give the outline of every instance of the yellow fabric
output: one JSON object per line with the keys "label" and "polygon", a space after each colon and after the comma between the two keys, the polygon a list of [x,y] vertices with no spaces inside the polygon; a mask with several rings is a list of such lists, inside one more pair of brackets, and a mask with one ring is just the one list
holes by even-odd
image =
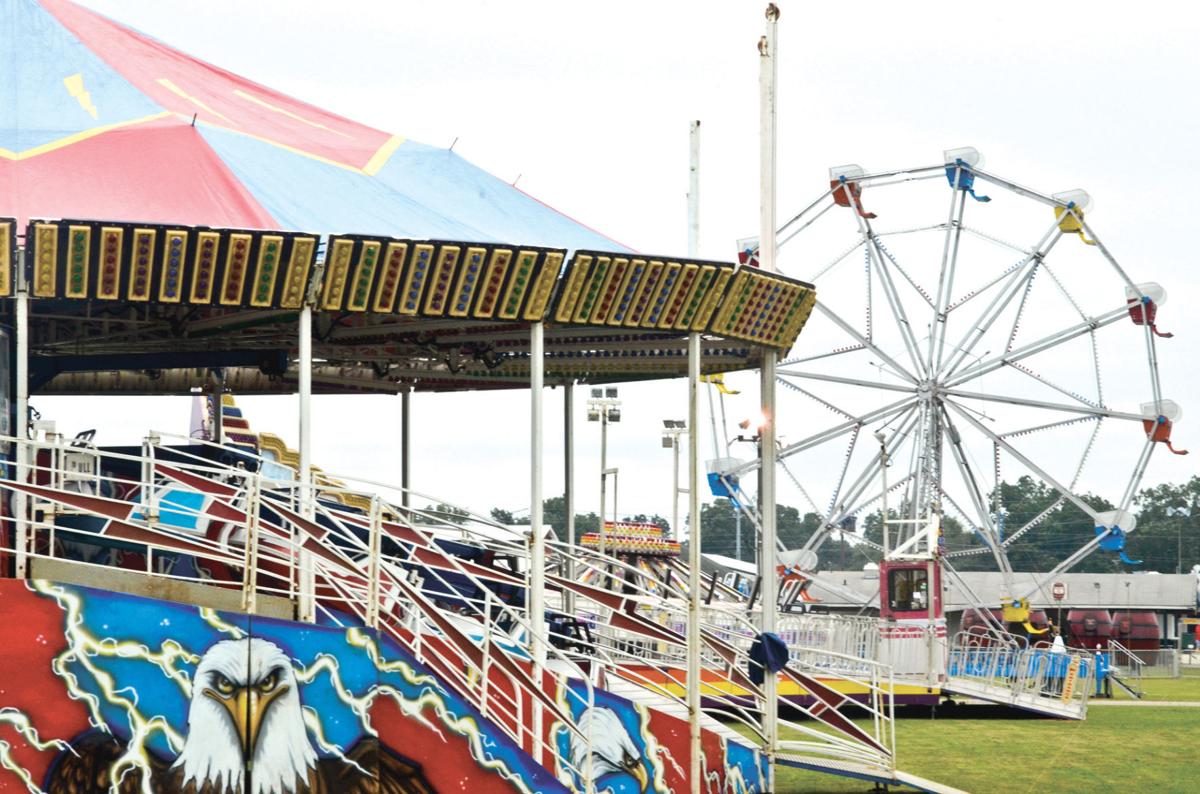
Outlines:
{"label": "yellow fabric", "polygon": [[715,385],[720,393],[726,395],[735,395],[740,394],[740,390],[734,390],[727,387],[724,382],[723,378],[723,374],[715,374],[713,375],[702,375],[700,378],[701,381]]}

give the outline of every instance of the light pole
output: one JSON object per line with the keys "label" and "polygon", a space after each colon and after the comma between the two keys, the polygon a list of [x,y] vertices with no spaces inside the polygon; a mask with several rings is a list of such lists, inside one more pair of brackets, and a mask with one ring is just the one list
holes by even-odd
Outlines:
{"label": "light pole", "polygon": [[[600,478],[599,553],[602,557],[606,552],[606,530],[605,525],[607,477],[611,474],[615,476],[617,472],[616,467],[610,470],[607,466],[606,457],[607,427],[609,422],[619,422],[621,417],[620,409],[621,401],[617,399],[618,391],[616,387],[591,388],[591,396],[588,401],[588,421],[601,423],[601,467]],[[616,496],[614,492],[614,521],[616,518]]]}
{"label": "light pole", "polygon": [[687,421],[663,419],[662,444],[663,448],[673,449],[672,510],[671,537],[676,538],[680,537],[678,528],[679,524],[678,498],[680,493],[690,493],[690,489],[679,487],[678,479],[679,473],[679,464],[680,436],[687,434]]}

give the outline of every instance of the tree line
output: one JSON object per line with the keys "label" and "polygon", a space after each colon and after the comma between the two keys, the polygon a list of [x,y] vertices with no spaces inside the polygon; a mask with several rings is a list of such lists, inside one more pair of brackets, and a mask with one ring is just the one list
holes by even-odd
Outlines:
{"label": "tree line", "polygon": [[[1180,484],[1162,484],[1139,491],[1131,510],[1137,517],[1137,528],[1127,536],[1126,556],[1142,563],[1132,567],[1122,562],[1116,552],[1097,550],[1070,570],[1081,572],[1157,571],[1162,573],[1187,572],[1200,562],[1200,475]],[[1092,518],[1071,501],[1059,500],[1058,492],[1033,477],[1025,476],[1012,483],[1002,482],[997,491],[987,495],[989,508],[1000,506],[997,519],[1003,537],[1008,537],[1045,512],[1041,520],[1007,549],[1014,570],[1035,571],[1049,570],[1097,535]],[[818,550],[818,568],[826,570],[853,570],[880,559],[880,551],[860,541],[882,542],[881,515],[878,511],[834,529]],[[740,522],[740,548],[738,511],[728,499],[720,498],[701,506],[702,551],[747,560],[755,560],[757,537],[752,523],[743,516]],[[954,557],[954,567],[959,570],[996,570],[994,558],[985,548],[968,517],[956,514],[947,504],[942,522],[945,552],[977,552]],[[822,525],[824,519],[814,511],[803,512],[794,506],[777,505],[777,532],[788,549],[800,548]],[[566,515],[563,496],[545,499],[543,517],[561,539],[566,539]],[[576,538],[599,530],[599,519],[594,511],[575,515]],[[528,516],[516,517],[509,511],[498,508],[491,510],[492,519],[505,524],[529,524]],[[659,515],[633,514],[622,520],[654,522],[670,534],[669,521]],[[1109,501],[1089,493],[1081,498],[1094,509],[1101,511],[1116,509]]]}

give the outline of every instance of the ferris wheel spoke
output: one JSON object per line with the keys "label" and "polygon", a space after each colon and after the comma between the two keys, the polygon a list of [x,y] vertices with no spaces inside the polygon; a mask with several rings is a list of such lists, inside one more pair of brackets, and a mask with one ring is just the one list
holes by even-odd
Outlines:
{"label": "ferris wheel spoke", "polygon": [[[840,501],[835,497],[834,504],[825,516],[821,527],[804,545],[804,550],[815,550],[821,545],[834,526],[846,517],[857,513],[861,506],[847,511],[845,505],[859,499],[879,471],[881,456],[880,452],[876,452],[864,465],[847,491],[845,498]],[[899,419],[900,425],[885,442],[890,451],[898,448],[905,440],[916,424],[916,406],[912,405]],[[864,503],[869,504],[880,498],[881,494]],[[911,473],[905,480],[911,479]]]}
{"label": "ferris wheel spoke", "polygon": [[1000,539],[993,518],[988,509],[983,492],[972,470],[961,442],[961,436],[953,421],[945,411],[941,410],[939,414],[949,437],[952,456],[979,520],[978,526],[982,531],[980,535],[991,549],[998,566],[1005,577],[1007,583],[1011,576],[1011,566],[1000,544]]}
{"label": "ferris wheel spoke", "polygon": [[1155,445],[1151,437],[1147,436],[1144,446],[1133,473],[1119,504],[1118,509],[1124,512],[1128,509],[1136,493],[1136,489],[1145,473],[1154,450]]}
{"label": "ferris wheel spoke", "polygon": [[1032,472],[1038,476],[1048,485],[1052,487],[1091,517],[1095,521],[1099,522],[1099,516],[1098,512],[1068,488],[1001,437],[992,431],[976,418],[952,401],[947,400],[943,402],[976,429],[1004,449]]}
{"label": "ferris wheel spoke", "polygon": [[779,460],[778,464],[811,507],[814,514],[819,515],[821,510],[808,492],[808,491],[799,480],[792,472],[785,461]]}
{"label": "ferris wheel spoke", "polygon": [[824,381],[856,386],[871,389],[879,389],[914,394],[918,391],[916,387],[896,384],[887,384],[876,381],[798,370],[786,369],[781,369],[776,371],[778,376],[783,376],[804,379]]}
{"label": "ferris wheel spoke", "polygon": [[968,225],[962,225],[962,231],[984,241],[990,242],[1000,247],[1013,252],[1025,255],[1029,255],[1033,252],[1029,249],[985,232],[981,230]]}
{"label": "ferris wheel spoke", "polygon": [[860,239],[856,243],[845,250],[828,263],[822,268],[807,279],[810,281],[815,282],[825,275],[837,265],[843,261],[853,253],[860,247],[864,245],[864,241]]}
{"label": "ferris wheel spoke", "polygon": [[880,257],[887,259],[921,297],[930,308],[934,308],[933,300],[925,289],[900,265],[898,261],[888,248],[884,245],[878,233],[871,232],[871,242]]}
{"label": "ferris wheel spoke", "polygon": [[1103,408],[1103,406],[1081,395],[1055,383],[1022,364],[1013,362],[1009,364],[1012,369],[1037,381],[1050,388],[1087,406],[1094,408]]}
{"label": "ferris wheel spoke", "polygon": [[986,394],[947,389],[941,394],[961,399],[1000,403],[1023,407],[1059,411],[1101,417],[1106,417],[1141,422],[1146,418],[1140,414],[1117,411],[1102,407],[1093,407],[1085,404],[1077,405],[1065,404],[1004,395]]}
{"label": "ferris wheel spoke", "polygon": [[966,191],[960,190],[959,185],[963,170],[961,165],[956,168],[944,238],[941,264],[939,275],[933,329],[929,341],[927,371],[936,373],[940,368],[944,350],[946,326],[946,306],[952,293],[954,276],[965,209]]}
{"label": "ferris wheel spoke", "polygon": [[1128,307],[1124,305],[1088,320],[1052,333],[1019,347],[1012,351],[992,358],[980,361],[944,380],[945,385],[952,388],[996,370],[1008,364],[1040,353],[1078,337],[1094,331],[1118,321],[1128,315]]}
{"label": "ferris wheel spoke", "polygon": [[884,256],[880,250],[877,239],[870,230],[869,224],[860,217],[858,221],[868,241],[868,250],[874,269],[884,293],[887,303],[899,330],[900,334],[913,365],[913,372],[924,378],[928,374],[919,353],[919,348],[911,325],[890,274],[883,263]]}
{"label": "ferris wheel spoke", "polygon": [[1026,591],[1022,597],[1027,598],[1033,595],[1043,588],[1046,583],[1050,582],[1061,574],[1066,572],[1087,557],[1100,546],[1100,544],[1112,534],[1111,530],[1106,530],[1105,532],[1098,534],[1087,542],[1076,551],[1067,557],[1050,571],[1035,578],[1034,582]]}
{"label": "ferris wheel spoke", "polygon": [[1074,297],[1066,288],[1053,269],[1043,262],[1043,268],[1066,300],[1070,303],[1082,320],[1086,321],[1088,317]]}
{"label": "ferris wheel spoke", "polygon": [[789,359],[779,362],[779,366],[785,367],[824,359],[868,349],[864,345],[856,344],[827,352],[808,356]]}
{"label": "ferris wheel spoke", "polygon": [[846,333],[856,340],[862,346],[874,353],[890,366],[895,374],[915,384],[918,382],[918,378],[875,345],[872,340],[862,335],[821,301],[817,300],[814,307],[837,325]]}
{"label": "ferris wheel spoke", "polygon": [[1162,414],[1161,404],[1162,400],[1157,361],[1156,343],[1152,332],[1153,328],[1147,322],[1144,326],[1147,354],[1149,358],[1152,392],[1156,414]]}
{"label": "ferris wheel spoke", "polygon": [[[813,435],[785,447],[779,452],[779,457],[787,457],[815,446],[837,437],[849,431],[857,425],[863,425],[883,419],[900,412],[916,403],[917,399],[914,395],[867,413],[822,432]],[[757,461],[752,464],[745,464],[734,473],[742,473],[741,469],[752,470],[757,467]]]}
{"label": "ferris wheel spoke", "polygon": [[[823,216],[827,212],[835,206],[835,202],[830,201],[815,214],[777,243],[777,248],[781,247],[805,229],[809,227]],[[786,224],[777,232],[777,236],[789,227],[788,226],[799,218],[799,216]],[[825,195],[828,196],[832,193],[832,188],[830,192]]]}
{"label": "ferris wheel spoke", "polygon": [[[1038,432],[1070,426],[1085,422],[1096,421],[1098,424],[1103,418],[1092,415],[1086,415],[1084,416],[1074,417],[1058,421],[1008,431],[998,434],[1003,438],[1009,439],[1033,434]],[[999,482],[999,476],[996,481]]]}
{"label": "ferris wheel spoke", "polygon": [[1035,247],[1034,253],[1026,257],[995,296],[973,327],[954,348],[954,352],[939,369],[937,374],[940,379],[948,379],[962,363],[999,317],[1040,263],[1050,252],[1063,235],[1056,220]]}

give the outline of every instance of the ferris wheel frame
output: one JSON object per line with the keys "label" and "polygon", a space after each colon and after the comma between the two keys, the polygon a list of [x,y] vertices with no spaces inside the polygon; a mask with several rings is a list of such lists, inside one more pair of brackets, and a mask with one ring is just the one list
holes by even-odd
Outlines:
{"label": "ferris wheel frame", "polygon": [[[776,371],[778,383],[823,405],[844,420],[780,448],[776,457],[781,468],[823,521],[800,550],[810,560],[845,520],[886,499],[887,492],[907,488],[911,518],[923,518],[945,501],[974,528],[984,545],[945,553],[941,561],[953,571],[952,558],[991,553],[1007,581],[1012,579],[1007,550],[1065,503],[1071,503],[1096,522],[1097,534],[1038,579],[1024,596],[1032,595],[1053,577],[1079,563],[1117,533],[1133,529],[1121,527],[1154,452],[1156,438],[1149,431],[1115,511],[1098,511],[1074,491],[1104,421],[1147,422],[1147,414],[1116,410],[1105,404],[1095,332],[1131,316],[1131,302],[1144,306],[1152,299],[1118,262],[1085,218],[1087,195],[1081,191],[1050,196],[980,169],[974,149],[951,150],[944,164],[868,174],[853,166],[831,169],[831,187],[779,229],[781,248],[835,207],[849,208],[857,223],[859,240],[811,277],[819,291],[814,311],[848,336],[852,343],[831,351],[784,359]],[[1004,535],[962,444],[960,427],[972,429],[994,444],[998,487],[1001,449],[1058,493],[1054,501],[1022,526]],[[820,277],[860,248],[865,249],[867,270],[876,276],[888,311],[898,331],[904,350],[892,355],[820,298]],[[1125,287],[1127,301],[1095,315],[1086,314],[1044,261],[1063,237],[1074,233],[1096,249]],[[861,203],[862,188],[946,178],[952,196],[944,223],[892,232],[877,232]],[[968,195],[984,201],[972,189],[977,180],[1054,209],[1056,217],[1031,248],[1015,245],[962,223]],[[1087,422],[1094,425],[1071,480],[1054,477],[1005,437]],[[1089,337],[1096,374],[1096,398],[1088,398],[1021,363],[1026,359],[1080,337]],[[1033,274],[1046,271],[1078,315],[1078,320],[1016,346],[1017,329],[1028,302]],[[962,235],[979,236],[1021,253],[1021,259],[981,286],[952,300]],[[906,272],[881,239],[889,235],[942,229],[945,233],[936,291],[925,290]],[[787,466],[787,458],[848,435],[844,460],[827,506],[822,509]],[[969,407],[959,404],[966,400],[983,400],[1063,414],[1065,418],[1002,434],[987,427]],[[964,391],[965,384],[1006,366],[1069,398],[1064,402]],[[900,396],[879,408],[856,415],[804,388],[814,381],[878,390]],[[821,371],[832,359],[858,351],[870,351],[898,382],[888,383]],[[880,489],[881,467],[915,433],[925,441],[921,464]],[[914,288],[935,318],[925,347],[920,344],[896,284],[901,278]],[[1143,324],[1153,414],[1161,422],[1164,408],[1153,321]],[[972,353],[1015,302],[1016,314],[1006,350],[996,355]],[[941,449],[947,436],[951,461],[967,488],[968,505],[959,504],[942,488]],[[891,432],[877,435],[880,450],[852,471],[851,459],[865,426],[886,420]],[[950,314],[988,294],[991,298],[956,344],[948,339]],[[729,483],[759,467],[757,459],[722,473]],[[884,552],[886,548],[859,537],[857,541]],[[875,308],[868,293],[868,327]],[[758,515],[743,505],[742,510],[757,524]]]}

